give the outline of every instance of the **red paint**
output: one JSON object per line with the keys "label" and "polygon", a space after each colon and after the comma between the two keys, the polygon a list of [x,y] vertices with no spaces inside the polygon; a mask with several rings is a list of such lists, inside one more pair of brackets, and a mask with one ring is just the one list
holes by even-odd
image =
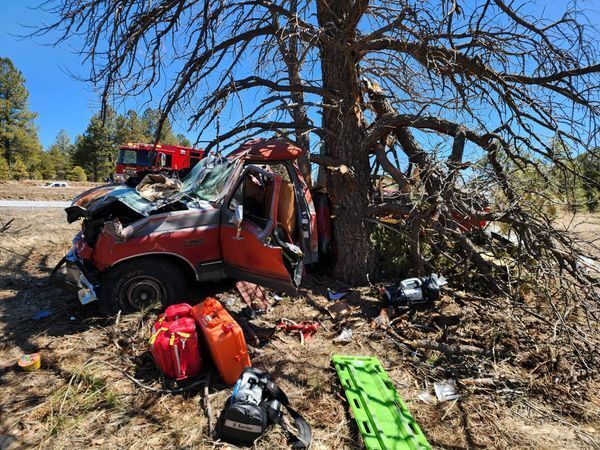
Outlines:
{"label": "red paint", "polygon": [[[201,149],[190,148],[181,146],[156,144],[134,143],[129,143],[119,148],[120,152],[129,150],[140,153],[137,159],[143,159],[147,161],[148,165],[139,165],[136,163],[117,162],[114,173],[121,176],[125,173],[134,173],[140,171],[156,171],[160,170],[177,171],[193,167],[193,162],[198,162],[204,155],[204,151]],[[161,155],[165,155],[166,164],[161,167]]]}
{"label": "red paint", "polygon": [[292,144],[274,139],[264,140],[266,139],[256,139],[243,144],[229,155],[240,155],[246,159],[259,159],[263,161],[271,161],[294,160],[300,157],[304,152],[301,148],[297,147]]}
{"label": "red paint", "polygon": [[[130,238],[124,243],[116,242],[112,236],[102,233],[96,243],[92,261],[95,267],[101,271],[123,260],[147,254],[170,254],[175,255],[185,260],[194,268],[199,264],[220,259],[221,255],[218,226],[209,226],[164,232],[152,233],[148,235]],[[186,246],[188,241],[198,241],[198,245]]]}
{"label": "red paint", "polygon": [[152,336],[150,340],[150,352],[157,365],[166,377],[177,380],[182,380],[199,374],[202,368],[202,360],[198,343],[198,338],[195,322],[191,315],[191,306],[186,304],[172,306],[183,306],[179,312],[183,314],[183,309],[187,311],[184,316],[173,320],[169,320],[169,313],[161,314],[152,328]]}

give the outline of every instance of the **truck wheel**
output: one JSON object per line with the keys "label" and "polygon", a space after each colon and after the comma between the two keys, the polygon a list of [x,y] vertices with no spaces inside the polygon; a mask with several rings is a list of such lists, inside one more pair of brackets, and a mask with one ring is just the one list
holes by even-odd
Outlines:
{"label": "truck wheel", "polygon": [[187,290],[187,284],[184,275],[176,265],[159,258],[142,259],[127,261],[118,265],[111,269],[102,277],[98,293],[99,306],[103,314],[114,315],[120,310],[124,313],[134,312],[153,305],[160,303],[164,306],[184,300]]}

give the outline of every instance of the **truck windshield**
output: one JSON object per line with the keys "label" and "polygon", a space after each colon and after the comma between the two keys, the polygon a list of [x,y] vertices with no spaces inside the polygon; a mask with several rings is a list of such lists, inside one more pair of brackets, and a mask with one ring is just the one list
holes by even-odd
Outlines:
{"label": "truck windshield", "polygon": [[150,162],[149,158],[150,152],[146,151],[128,150],[121,149],[118,154],[117,163],[120,164],[140,166],[149,166]]}
{"label": "truck windshield", "polygon": [[218,200],[226,184],[236,165],[236,160],[213,156],[208,156],[201,160],[183,180],[183,185],[182,192],[199,199],[212,202]]}

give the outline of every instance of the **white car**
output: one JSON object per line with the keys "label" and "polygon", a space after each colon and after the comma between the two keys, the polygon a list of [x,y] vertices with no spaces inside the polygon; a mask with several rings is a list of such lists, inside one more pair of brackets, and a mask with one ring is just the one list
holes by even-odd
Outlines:
{"label": "white car", "polygon": [[48,188],[64,188],[69,187],[67,183],[65,182],[49,182],[43,187]]}

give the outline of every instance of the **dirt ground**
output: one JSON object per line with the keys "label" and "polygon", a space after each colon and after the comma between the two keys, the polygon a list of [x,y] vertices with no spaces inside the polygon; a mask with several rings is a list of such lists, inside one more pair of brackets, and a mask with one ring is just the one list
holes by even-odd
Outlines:
{"label": "dirt ground", "polygon": [[67,201],[73,199],[76,195],[85,190],[93,187],[101,183],[85,182],[67,182],[69,187],[61,188],[57,188],[53,187],[49,188],[44,187],[48,181],[43,181],[26,180],[22,181],[6,181],[0,182],[0,199],[11,200],[44,200]]}
{"label": "dirt ground", "polygon": [[[340,322],[333,321],[326,309],[332,303],[325,295],[330,282],[315,275],[297,299],[287,298],[274,303],[271,311],[251,321],[264,342],[250,349],[253,364],[268,371],[313,428],[313,449],[360,448],[360,438],[330,360],[333,353],[377,356],[434,448],[509,448],[513,449],[600,448],[600,388],[596,366],[586,371],[576,357],[566,349],[568,343],[553,333],[553,324],[536,319],[545,315],[545,305],[530,301],[479,298],[448,290],[433,308],[400,318],[387,330],[370,327],[381,310],[380,296],[371,288],[353,289],[347,299],[352,313]],[[210,436],[199,389],[178,394],[154,392],[163,388],[160,376],[147,351],[148,331],[159,310],[155,309],[114,319],[102,319],[93,304],[82,307],[74,294],[49,283],[50,271],[66,251],[79,224],[67,224],[62,210],[30,211],[0,209],[1,218],[15,218],[9,231],[0,234],[0,444],[13,442],[12,448],[226,448]],[[299,335],[280,332],[266,339],[279,319],[319,322],[318,332],[301,346]],[[457,401],[424,403],[418,396],[425,390],[434,396],[432,383],[447,379],[457,380]],[[234,299],[230,309],[237,317],[244,303],[229,284],[218,284],[190,294],[192,304],[210,292],[223,300]],[[210,403],[216,419],[231,392],[214,374],[210,389]],[[26,374],[15,367],[18,356],[38,350],[43,358],[42,370]],[[254,448],[287,448],[281,427],[272,426]],[[331,342],[347,326],[353,330],[353,342],[345,345]],[[447,344],[434,350],[414,345],[421,341]],[[46,309],[51,315],[36,321],[31,316]]]}

